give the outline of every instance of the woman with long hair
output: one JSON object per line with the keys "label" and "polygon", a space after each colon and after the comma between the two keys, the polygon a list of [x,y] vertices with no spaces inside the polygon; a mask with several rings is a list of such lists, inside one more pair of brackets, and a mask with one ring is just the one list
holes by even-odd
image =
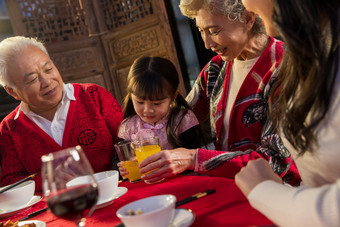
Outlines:
{"label": "woman with long hair", "polygon": [[340,72],[339,68],[340,60],[340,2],[336,0],[323,1],[301,0],[243,0],[244,4],[248,10],[258,13],[264,20],[267,28],[276,28],[286,45],[286,51],[278,71],[279,82],[273,91],[270,111],[274,125],[278,127],[285,146],[289,149],[295,161],[302,179],[302,186],[294,188],[281,184],[281,180],[270,168],[267,163],[260,160],[250,162],[236,176],[236,182],[253,206],[263,213],[279,226],[340,226],[340,168],[339,164],[340,130]]}

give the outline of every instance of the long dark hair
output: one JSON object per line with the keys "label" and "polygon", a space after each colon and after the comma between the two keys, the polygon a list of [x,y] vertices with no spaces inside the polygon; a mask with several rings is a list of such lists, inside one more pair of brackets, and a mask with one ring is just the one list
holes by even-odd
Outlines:
{"label": "long dark hair", "polygon": [[312,152],[312,146],[317,145],[316,132],[317,127],[325,117],[330,107],[333,88],[338,69],[339,51],[339,32],[340,28],[339,23],[339,0],[330,0],[326,1],[312,0],[275,0],[275,7],[273,19],[287,47],[278,74],[279,82],[276,86],[276,94],[279,93],[271,108],[272,119],[275,125],[281,127],[285,136],[295,149],[302,155],[308,150]]}
{"label": "long dark hair", "polygon": [[171,111],[169,115],[169,119],[167,123],[166,130],[167,136],[169,143],[176,147],[180,147],[182,145],[175,133],[183,118],[191,108],[184,98],[181,94],[176,94],[179,84],[179,76],[175,67],[171,61],[167,59],[159,57],[141,57],[136,59],[132,65],[129,72],[127,82],[128,83],[127,90],[127,94],[124,100],[123,108],[124,112],[124,119],[127,119],[135,115],[136,115],[131,98],[131,93],[138,97],[145,100],[160,100],[169,97],[173,98]]}

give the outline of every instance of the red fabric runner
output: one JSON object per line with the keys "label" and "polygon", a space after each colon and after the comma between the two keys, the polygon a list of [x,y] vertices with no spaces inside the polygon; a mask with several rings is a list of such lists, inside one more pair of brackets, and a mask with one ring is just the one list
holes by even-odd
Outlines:
{"label": "red fabric runner", "polygon": [[[210,189],[214,189],[217,191],[212,194],[183,205],[178,208],[189,208],[195,213],[196,218],[191,227],[210,226],[254,226],[273,225],[273,223],[257,211],[253,209],[236,185],[233,180],[224,178],[203,176],[196,176],[180,175],[170,179],[168,179],[161,183],[149,185],[141,181],[136,183],[123,182],[118,186],[128,188],[128,192],[114,201],[111,205],[94,211],[92,215],[86,219],[86,227],[99,226],[104,227],[108,226],[112,227],[120,223],[120,219],[116,215],[116,211],[122,206],[133,201],[150,196],[164,194],[172,194],[176,196],[178,201],[197,193]],[[46,222],[48,227],[59,226],[73,226],[70,222],[64,220],[56,217],[49,211],[48,211],[31,218],[33,220],[40,220]],[[47,207],[45,201],[41,201],[31,208],[21,213],[11,217],[0,219],[3,222],[9,219],[15,221],[24,217],[28,214],[42,208]]]}

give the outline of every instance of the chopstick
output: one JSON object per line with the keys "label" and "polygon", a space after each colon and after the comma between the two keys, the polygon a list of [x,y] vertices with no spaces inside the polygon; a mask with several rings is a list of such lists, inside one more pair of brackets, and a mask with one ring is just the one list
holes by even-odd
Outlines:
{"label": "chopstick", "polygon": [[32,179],[39,174],[37,173],[35,173],[31,175],[13,184],[6,187],[1,190],[0,189],[0,194],[8,190],[13,188],[22,183]]}
{"label": "chopstick", "polygon": [[37,211],[33,212],[29,214],[25,217],[19,220],[19,221],[23,221],[35,216],[37,216],[39,214],[44,212],[48,210],[48,207],[41,209]]}
{"label": "chopstick", "polygon": [[177,207],[192,201],[197,200],[197,199],[202,197],[213,193],[217,191],[214,189],[209,189],[211,190],[207,190],[203,192],[200,192],[184,199],[180,200],[176,202],[176,207]]}
{"label": "chopstick", "polygon": [[123,182],[128,181],[128,178],[124,178],[124,179],[118,181],[118,183],[122,183]]}

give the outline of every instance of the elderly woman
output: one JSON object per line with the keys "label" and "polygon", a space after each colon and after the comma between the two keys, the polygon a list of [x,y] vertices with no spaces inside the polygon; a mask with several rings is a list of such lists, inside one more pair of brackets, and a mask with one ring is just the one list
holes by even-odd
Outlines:
{"label": "elderly woman", "polygon": [[236,183],[248,198],[252,206],[264,214],[279,226],[340,226],[340,159],[339,152],[340,142],[339,138],[340,130],[340,0],[323,1],[293,0],[243,0],[246,7],[265,18],[265,25],[269,32],[276,32],[274,24],[287,45],[287,49],[278,72],[280,94],[273,104],[271,110],[273,123],[278,126],[284,144],[291,152],[301,175],[302,183],[301,187],[293,188],[283,184],[279,176],[274,173],[266,161],[260,160],[251,161],[236,176]]}
{"label": "elderly woman", "polygon": [[[59,150],[78,145],[82,146],[93,168],[97,172],[110,169],[115,155],[113,145],[117,140],[117,130],[123,115],[121,107],[108,91],[96,85],[90,84],[64,84],[60,74],[50,58],[43,44],[35,39],[18,36],[5,39],[0,44],[0,82],[7,92],[22,103],[2,121],[0,127],[0,141],[2,164],[1,184],[4,185],[12,183],[36,172],[40,173],[42,155]],[[35,177],[37,190],[41,190],[41,176]]]}
{"label": "elderly woman", "polygon": [[233,178],[238,171],[250,160],[260,158],[266,159],[271,165],[274,171],[282,177],[287,182],[294,184],[299,182],[299,178],[289,152],[283,147],[280,138],[271,127],[270,121],[267,121],[267,109],[268,95],[276,79],[271,73],[278,67],[284,52],[282,42],[266,35],[261,19],[253,13],[246,11],[240,0],[181,0],[179,7],[182,13],[195,21],[207,49],[214,51],[217,55],[203,68],[187,98],[201,122],[208,119],[211,126],[212,136],[215,141],[216,150],[198,149],[197,150],[180,148],[172,150],[164,150],[146,159],[140,165],[142,174],[154,169],[158,169],[143,176],[142,179],[152,182],[189,170],[216,176],[221,176]]}

